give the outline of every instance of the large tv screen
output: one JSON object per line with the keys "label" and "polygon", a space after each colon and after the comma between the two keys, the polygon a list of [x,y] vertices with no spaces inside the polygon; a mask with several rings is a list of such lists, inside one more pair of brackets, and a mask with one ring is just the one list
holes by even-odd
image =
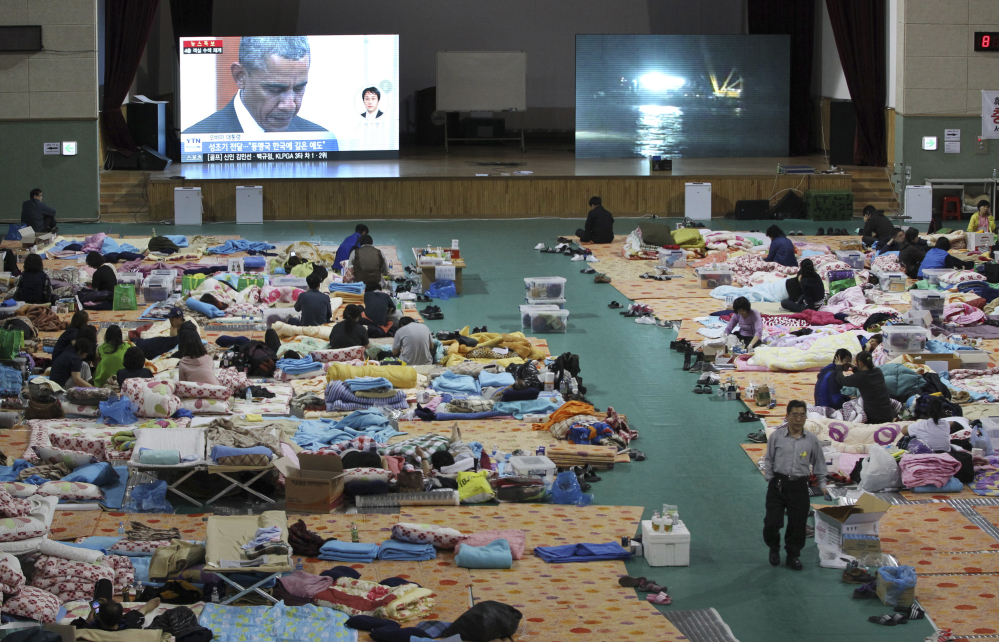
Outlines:
{"label": "large tv screen", "polygon": [[180,44],[181,133],[182,162],[313,160],[397,157],[399,148],[398,35],[341,35],[337,36],[290,36],[182,38]]}
{"label": "large tv screen", "polygon": [[576,120],[575,149],[577,158],[617,158],[661,156],[672,158],[786,156],[788,149],[789,87],[789,35],[576,35]]}

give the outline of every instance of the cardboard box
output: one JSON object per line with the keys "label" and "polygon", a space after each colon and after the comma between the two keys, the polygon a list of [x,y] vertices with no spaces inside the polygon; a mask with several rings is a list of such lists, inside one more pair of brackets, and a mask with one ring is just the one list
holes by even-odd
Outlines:
{"label": "cardboard box", "polygon": [[815,543],[819,545],[842,550],[844,535],[877,535],[879,521],[891,505],[887,502],[865,492],[853,506],[824,506],[815,510]]}
{"label": "cardboard box", "polygon": [[877,572],[877,579],[876,594],[881,600],[883,604],[891,606],[908,607],[912,605],[915,600],[914,593],[916,587],[911,587],[905,590],[895,605],[890,605],[886,600],[889,583],[881,577],[880,572]]}
{"label": "cardboard box", "polygon": [[876,535],[866,534],[848,534],[843,536],[842,541],[842,552],[851,556],[858,557],[868,553],[881,554],[880,538]]}
{"label": "cardboard box", "polygon": [[290,459],[283,457],[273,463],[285,475],[286,510],[313,513],[330,513],[343,503],[343,465],[339,456],[302,453],[298,455],[300,467],[296,469]]}
{"label": "cardboard box", "polygon": [[970,252],[975,251],[984,252],[989,251],[991,247],[995,244],[995,233],[967,233],[967,251]]}
{"label": "cardboard box", "polygon": [[912,362],[919,365],[929,366],[930,362],[942,362],[947,364],[947,370],[958,369],[962,368],[962,361],[960,355],[956,353],[941,353],[937,354],[929,353],[911,354]]}

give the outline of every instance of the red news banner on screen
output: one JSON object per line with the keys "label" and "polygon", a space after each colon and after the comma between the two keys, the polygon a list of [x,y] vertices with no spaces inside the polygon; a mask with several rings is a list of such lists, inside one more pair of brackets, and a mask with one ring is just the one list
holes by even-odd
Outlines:
{"label": "red news banner on screen", "polygon": [[212,37],[180,40],[181,130],[182,162],[203,162],[303,160],[331,160],[351,158],[384,158],[397,156],[399,126],[398,35],[392,35]]}

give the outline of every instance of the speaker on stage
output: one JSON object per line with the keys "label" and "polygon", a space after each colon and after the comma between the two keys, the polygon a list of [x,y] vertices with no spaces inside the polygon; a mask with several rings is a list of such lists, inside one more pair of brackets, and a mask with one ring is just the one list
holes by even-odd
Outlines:
{"label": "speaker on stage", "polygon": [[139,169],[146,171],[161,171],[170,165],[172,160],[161,154],[147,145],[143,145],[141,149],[137,152],[138,157]]}
{"label": "speaker on stage", "polygon": [[856,132],[856,113],[851,100],[835,100],[830,102],[829,160],[832,166],[850,165],[854,163],[854,151]]}
{"label": "speaker on stage", "polygon": [[793,191],[788,191],[785,195],[773,208],[770,212],[772,218],[780,220],[791,218],[802,218],[804,214],[804,200]]}
{"label": "speaker on stage", "polygon": [[763,220],[770,219],[769,208],[769,201],[765,199],[759,200],[741,200],[736,202],[735,209],[735,220]]}
{"label": "speaker on stage", "polygon": [[105,170],[139,170],[138,156],[135,152],[129,156],[123,154],[114,149],[110,149],[107,154],[104,166]]}

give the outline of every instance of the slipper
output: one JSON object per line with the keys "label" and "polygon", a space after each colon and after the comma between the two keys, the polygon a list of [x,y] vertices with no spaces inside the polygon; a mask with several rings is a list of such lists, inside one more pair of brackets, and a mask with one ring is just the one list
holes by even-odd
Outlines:
{"label": "slipper", "polygon": [[644,452],[632,449],[629,449],[628,453],[630,458],[635,461],[642,461],[646,460],[646,455]]}
{"label": "slipper", "polygon": [[643,577],[637,586],[637,591],[642,592],[659,594],[658,593],[667,593],[667,586],[660,585]]}
{"label": "slipper", "polygon": [[595,269],[591,267],[588,267],[580,271],[583,274],[593,274],[597,273]]}
{"label": "slipper", "polygon": [[919,620],[925,618],[925,611],[915,603],[907,607],[896,607],[895,611],[904,615],[909,620]]}
{"label": "slipper", "polygon": [[594,283],[611,283],[611,277],[601,273],[597,273],[594,278]]}
{"label": "slipper", "polygon": [[693,388],[692,392],[695,394],[703,394],[704,392],[702,384],[698,384]]}
{"label": "slipper", "polygon": [[626,575],[624,576],[620,576],[618,582],[620,586],[630,588],[638,587],[642,583],[647,582],[646,577],[635,577]]}
{"label": "slipper", "polygon": [[869,616],[868,620],[871,622],[887,626],[895,626],[896,623],[892,616],[887,614],[884,614],[879,616],[875,615],[873,616]]}
{"label": "slipper", "polygon": [[657,594],[649,594],[646,599],[650,603],[658,605],[668,605],[672,602],[671,598],[666,592],[661,592]]}
{"label": "slipper", "polygon": [[872,599],[877,597],[876,588],[876,581],[862,585],[853,591],[853,599]]}
{"label": "slipper", "polygon": [[703,390],[703,394],[709,395],[713,393],[713,391],[710,385],[706,384],[702,385]]}
{"label": "slipper", "polygon": [[612,301],[608,306],[609,308],[616,309],[623,307],[620,303],[616,301]]}

